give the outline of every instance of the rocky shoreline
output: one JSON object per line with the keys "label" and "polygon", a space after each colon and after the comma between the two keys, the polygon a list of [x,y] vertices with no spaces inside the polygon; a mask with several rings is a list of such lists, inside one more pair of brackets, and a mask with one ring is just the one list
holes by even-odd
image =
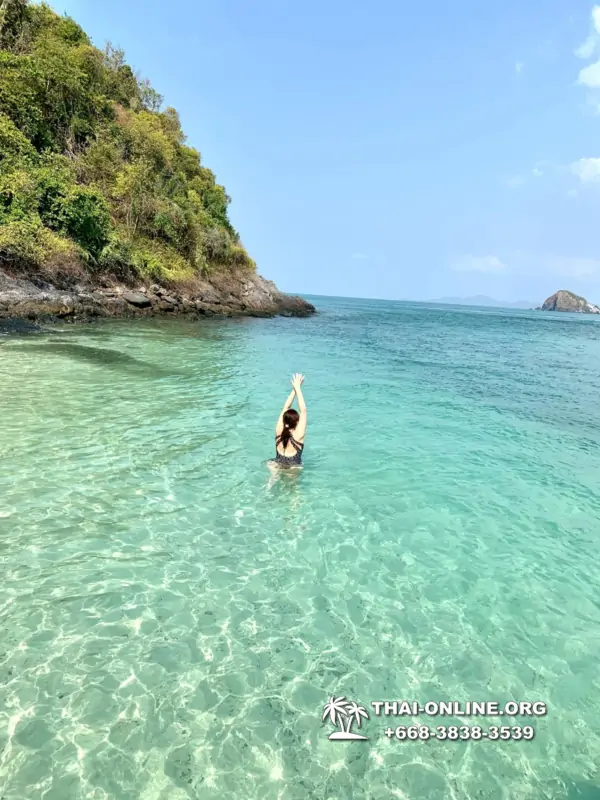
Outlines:
{"label": "rocky shoreline", "polygon": [[116,317],[138,318],[160,316],[186,315],[193,318],[217,315],[270,317],[278,315],[289,316],[309,316],[317,311],[313,305],[299,297],[286,295],[279,291],[273,282],[253,273],[243,272],[230,272],[195,282],[188,287],[172,287],[155,284],[130,286],[108,282],[104,285],[80,283],[68,288],[59,288],[42,280],[22,278],[0,270],[0,323],[6,328],[18,328],[20,322],[33,323],[62,321],[89,321],[94,319]]}

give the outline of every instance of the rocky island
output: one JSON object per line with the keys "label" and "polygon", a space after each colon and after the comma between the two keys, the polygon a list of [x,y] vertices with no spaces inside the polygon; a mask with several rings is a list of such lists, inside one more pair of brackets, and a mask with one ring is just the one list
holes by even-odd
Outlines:
{"label": "rocky island", "polygon": [[559,290],[544,301],[540,309],[546,311],[552,311],[578,313],[600,314],[600,308],[592,304],[584,298],[566,290]]}
{"label": "rocky island", "polygon": [[187,144],[175,108],[163,108],[163,98],[126,63],[123,52],[109,45],[99,51],[79,25],[67,16],[59,16],[46,5],[20,0],[0,2],[0,320],[71,320],[113,316],[244,314],[266,316],[278,314],[305,316],[316,311],[308,301],[281,293],[273,283],[260,277],[228,215],[229,197],[195,149]]}

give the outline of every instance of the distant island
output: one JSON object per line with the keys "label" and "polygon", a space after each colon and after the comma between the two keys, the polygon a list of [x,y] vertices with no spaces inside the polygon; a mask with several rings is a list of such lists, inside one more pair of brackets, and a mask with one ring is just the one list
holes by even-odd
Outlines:
{"label": "distant island", "polygon": [[446,297],[433,300],[429,302],[450,305],[459,305],[478,306],[504,308],[523,309],[531,309],[536,306],[536,302],[518,301],[499,301],[487,296],[481,295],[466,297]]}
{"label": "distant island", "polygon": [[586,300],[586,299],[567,290],[559,290],[545,300],[541,307],[537,310],[576,313],[581,313],[600,314],[600,308]]}
{"label": "distant island", "polygon": [[163,98],[125,62],[124,52],[109,45],[98,50],[80,26],[68,16],[59,16],[46,5],[22,0],[0,1],[0,319],[70,319],[100,316],[143,316],[157,314],[310,314],[316,309],[301,298],[288,297],[259,275],[228,215],[229,196],[195,149],[187,144],[176,109],[163,106]]}

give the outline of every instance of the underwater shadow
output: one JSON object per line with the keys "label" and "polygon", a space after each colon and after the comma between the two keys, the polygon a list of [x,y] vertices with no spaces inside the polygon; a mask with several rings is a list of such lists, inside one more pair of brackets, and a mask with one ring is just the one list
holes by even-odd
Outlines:
{"label": "underwater shadow", "polygon": [[93,365],[99,365],[114,369],[149,377],[163,377],[176,374],[182,374],[177,370],[166,370],[161,367],[140,360],[123,352],[107,348],[100,348],[55,341],[42,344],[4,345],[8,349],[21,349],[51,355],[64,356],[80,360]]}
{"label": "underwater shadow", "polygon": [[0,336],[19,335],[38,333],[42,332],[42,328],[38,324],[19,319],[8,319],[6,320],[0,320]]}

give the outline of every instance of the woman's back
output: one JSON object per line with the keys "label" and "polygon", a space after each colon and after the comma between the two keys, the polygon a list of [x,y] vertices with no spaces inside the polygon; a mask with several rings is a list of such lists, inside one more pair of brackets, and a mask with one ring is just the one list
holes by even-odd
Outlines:
{"label": "woman's back", "polygon": [[297,461],[297,463],[301,463],[301,457],[305,443],[298,442],[291,433],[286,445],[283,443],[281,437],[276,437],[275,441],[276,445],[276,455],[281,458],[288,459],[293,459]]}

